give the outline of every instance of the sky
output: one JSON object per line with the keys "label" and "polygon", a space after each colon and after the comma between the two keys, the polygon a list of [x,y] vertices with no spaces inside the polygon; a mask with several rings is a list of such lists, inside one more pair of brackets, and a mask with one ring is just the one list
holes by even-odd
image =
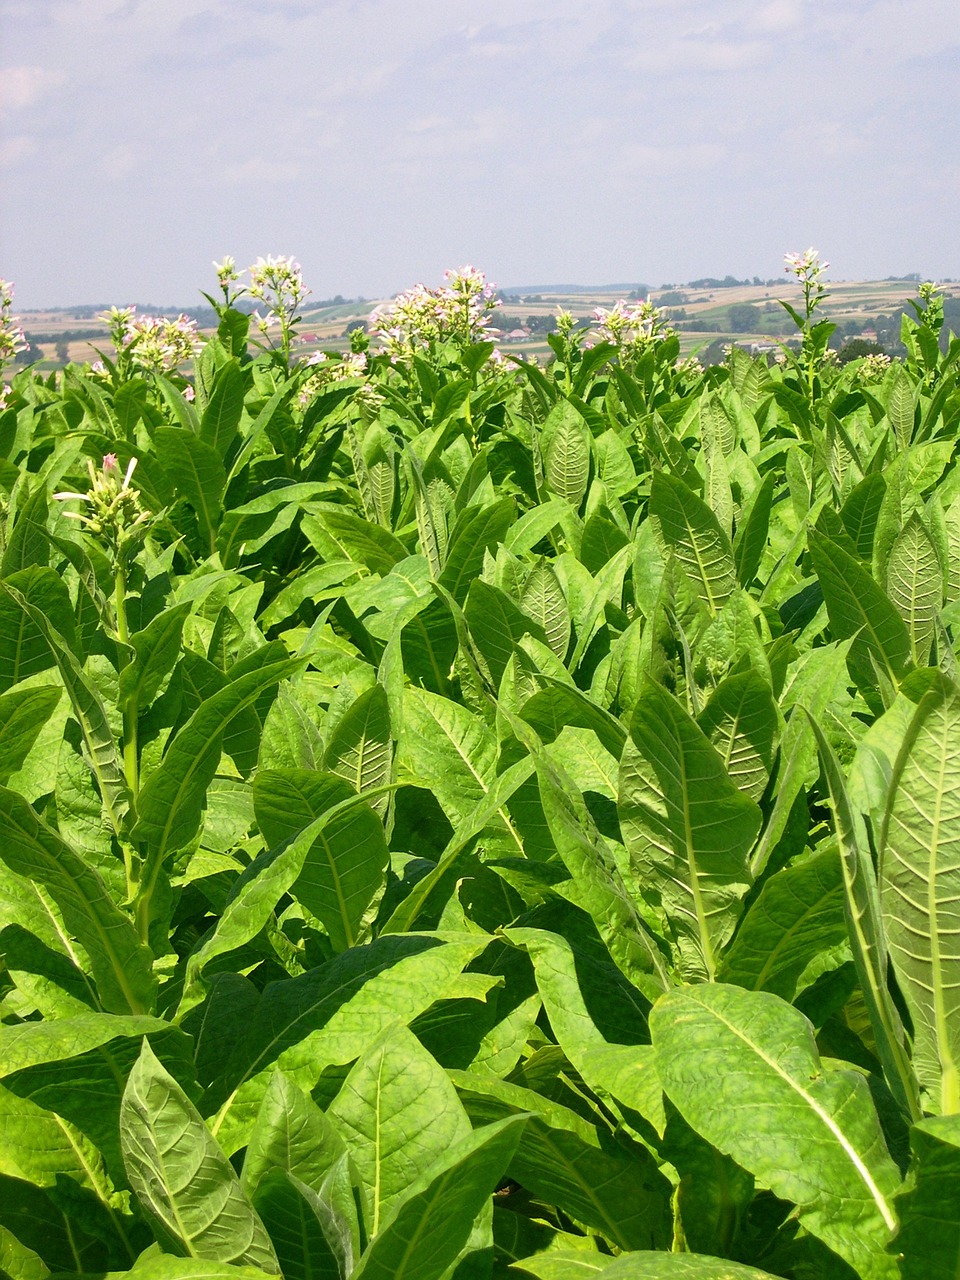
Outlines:
{"label": "sky", "polygon": [[480,4],[455,0],[0,0],[0,276],[15,281],[22,310],[82,303],[196,305],[215,285],[211,262],[230,253],[243,266],[266,254],[294,255],[315,297],[386,297],[417,282],[439,284],[444,269],[472,263],[501,285],[685,282],[703,276],[778,277],[785,252],[815,246],[831,263],[832,279],[879,278],[916,272],[929,279],[960,278],[960,28],[956,0],[493,0]]}

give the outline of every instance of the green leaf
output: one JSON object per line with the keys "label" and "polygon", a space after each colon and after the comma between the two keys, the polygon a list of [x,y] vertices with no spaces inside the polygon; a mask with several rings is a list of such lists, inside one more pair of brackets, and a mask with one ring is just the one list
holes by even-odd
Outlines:
{"label": "green leaf", "polygon": [[329,737],[322,758],[323,768],[345,780],[358,792],[374,790],[390,783],[392,768],[392,731],[387,694],[382,685],[376,684],[359,695],[342,715]]}
{"label": "green leaf", "polygon": [[905,1189],[895,1198],[901,1225],[890,1247],[900,1258],[899,1267],[902,1280],[955,1280],[960,1272],[960,1218],[951,1208],[960,1202],[960,1115],[927,1118],[911,1129],[913,1161]]}
{"label": "green leaf", "polygon": [[336,1255],[328,1242],[321,1217],[311,1202],[319,1200],[319,1196],[299,1180],[279,1169],[270,1169],[261,1180],[253,1196],[253,1205],[268,1233],[275,1250],[284,1280],[340,1280],[342,1272]]}
{"label": "green leaf", "polygon": [[818,1057],[810,1023],[796,1010],[775,996],[716,983],[669,991],[655,1006],[649,1018],[658,1071],[667,1094],[693,1128],[721,1151],[729,1155],[780,1198],[795,1203],[800,1223],[852,1266],[862,1280],[895,1280],[896,1265],[884,1249],[896,1222],[890,1202],[901,1178],[886,1148],[865,1078],[853,1070],[825,1070]]}
{"label": "green leaf", "polygon": [[259,771],[254,782],[254,804],[258,825],[272,849],[297,838],[309,828],[313,834],[300,853],[300,868],[291,884],[294,895],[323,923],[337,952],[356,944],[363,915],[384,880],[389,856],[380,820],[345,780],[307,770]]}
{"label": "green leaf", "polygon": [[534,694],[524,702],[521,711],[522,719],[531,725],[546,743],[551,743],[559,737],[565,727],[576,726],[592,730],[603,747],[617,760],[621,756],[627,736],[620,721],[573,686],[551,682],[549,686]]}
{"label": "green leaf", "polygon": [[344,558],[365,566],[373,573],[387,575],[395,565],[408,556],[409,550],[397,537],[381,526],[345,510],[325,506],[302,520],[303,531],[328,561]]}
{"label": "green leaf", "polygon": [[227,480],[221,456],[214,447],[183,428],[161,427],[154,432],[154,441],[165,469],[172,479],[180,496],[190,503],[196,514],[205,549],[212,554],[216,548],[216,538],[222,512],[222,499]]}
{"label": "green leaf", "polygon": [[933,1093],[944,1113],[960,1112],[960,690],[943,682],[924,695],[916,709],[894,766],[879,844],[879,875],[882,912],[891,959],[913,1023],[913,1063],[921,1086]]}
{"label": "green leaf", "polygon": [[521,1276],[530,1275],[539,1280],[585,1280],[600,1275],[606,1280],[776,1280],[768,1272],[717,1257],[697,1254],[669,1254],[639,1251],[625,1253],[614,1259],[601,1255],[575,1253],[549,1252],[521,1260],[510,1268]]}
{"label": "green leaf", "polygon": [[20,1242],[15,1235],[0,1223],[0,1274],[7,1280],[45,1280],[50,1274],[49,1269],[37,1253]]}
{"label": "green leaf", "polygon": [[234,718],[257,701],[260,695],[297,670],[301,664],[296,658],[267,663],[258,669],[248,671],[205,700],[168,745],[160,765],[148,777],[141,790],[138,803],[139,817],[133,838],[146,842],[159,863],[166,855],[189,844],[200,827],[207,789],[220,762],[222,736]]}
{"label": "green leaf", "polygon": [[914,512],[900,530],[890,550],[886,566],[887,594],[907,626],[913,661],[918,666],[925,666],[929,663],[931,642],[935,629],[937,616],[943,604],[943,569],[934,544],[919,514]]}
{"label": "green leaf", "polygon": [[359,1058],[327,1112],[350,1151],[368,1200],[368,1234],[375,1236],[418,1178],[443,1161],[451,1148],[471,1134],[471,1125],[447,1074],[409,1031],[401,1027],[392,1029]]}
{"label": "green leaf", "polygon": [[127,1176],[141,1207],[163,1242],[176,1253],[214,1261],[255,1265],[272,1275],[280,1275],[276,1256],[263,1224],[241,1190],[236,1173],[179,1085],[164,1069],[145,1040],[140,1057],[128,1079],[121,1105],[121,1144]]}
{"label": "green leaf", "polygon": [[749,588],[757,575],[767,543],[773,496],[776,485],[775,472],[768,472],[752,495],[749,505],[737,528],[733,546],[736,572],[739,581],[744,588]]}
{"label": "green leaf", "polygon": [[[122,1273],[116,1272],[108,1273],[95,1280],[263,1280],[268,1273],[257,1268],[213,1262],[192,1258],[178,1258],[165,1254],[152,1256],[148,1254],[141,1257],[132,1269]],[[85,1277],[65,1277],[64,1280],[86,1280]]]}
{"label": "green leaf", "polygon": [[272,1075],[251,1133],[243,1163],[241,1185],[246,1194],[253,1196],[260,1180],[273,1170],[289,1174],[316,1191],[320,1190],[329,1171],[346,1149],[343,1140],[326,1115],[288,1076],[278,1070]]}
{"label": "green leaf", "polygon": [[468,508],[462,512],[451,533],[447,557],[438,581],[450,594],[458,604],[463,604],[471,582],[478,577],[482,568],[485,553],[503,541],[508,530],[516,518],[516,507],[512,497],[503,497],[486,506]]}
{"label": "green leaf", "polygon": [[21,768],[43,727],[49,719],[61,698],[61,689],[50,686],[10,691],[0,696],[0,783],[6,783],[11,775]]}
{"label": "green leaf", "polygon": [[779,722],[776,703],[769,685],[758,671],[748,670],[726,677],[715,689],[705,709],[697,718],[698,725],[718,752],[734,785],[744,794],[759,803],[764,793],[773,768],[779,737]]}
{"label": "green leaf", "polygon": [[907,1055],[904,1030],[888,984],[889,961],[885,928],[881,913],[876,872],[861,818],[854,812],[840,766],[813,715],[808,712],[834,811],[844,882],[844,905],[847,930],[860,987],[867,1007],[877,1050],[888,1086],[906,1116],[916,1121],[921,1115],[916,1076]]}
{"label": "green leaf", "polygon": [[[412,782],[432,791],[454,826],[468,818],[492,788],[496,774],[497,747],[494,735],[482,720],[464,706],[426,691],[408,688],[404,692],[404,719],[398,760]],[[513,848],[523,848],[516,835]]]}
{"label": "green leaf", "polygon": [[545,479],[550,493],[568,502],[574,509],[579,509],[587,490],[590,468],[590,434],[582,415],[570,401],[562,400],[552,409],[543,427],[543,440]]}
{"label": "green leaf", "polygon": [[58,668],[83,735],[89,761],[97,780],[102,799],[107,809],[115,832],[120,833],[121,820],[127,809],[129,798],[117,751],[116,743],[103,703],[95,686],[82,669],[64,638],[50,623],[45,612],[7,582],[0,581],[0,587],[16,604],[40,632]]}
{"label": "green leaf", "polygon": [[233,359],[221,366],[216,375],[212,393],[200,420],[199,437],[203,443],[211,446],[223,460],[232,444],[236,438],[243,409],[246,381],[238,361]]}
{"label": "green leaf", "polygon": [[510,799],[533,773],[533,762],[527,757],[517,762],[495,778],[489,791],[484,794],[470,814],[458,824],[432,870],[419,879],[386,922],[380,926],[380,934],[396,933],[409,931],[434,890],[453,866],[464,848],[500,813],[505,810]]}
{"label": "green leaf", "polygon": [[[0,689],[7,689],[28,677],[53,665],[56,656],[47,640],[48,631],[58,631],[68,646],[72,643],[74,627],[73,609],[66,585],[58,574],[49,568],[36,566],[4,576],[2,584],[6,594],[0,592]],[[27,609],[31,605],[48,624],[46,629],[40,625],[40,620]]]}
{"label": "green leaf", "polygon": [[711,613],[716,614],[736,587],[737,581],[732,549],[728,538],[711,509],[680,480],[663,471],[656,471],[652,480],[650,496],[650,514],[658,518],[665,543],[675,551],[677,559]]}
{"label": "green leaf", "polygon": [[59,906],[67,926],[87,951],[103,1007],[113,1013],[141,1013],[151,1008],[156,985],[152,972],[152,954],[141,942],[129,917],[112,901],[98,872],[41,820],[26,800],[6,788],[0,788],[0,815],[4,824],[4,838],[0,845],[0,858],[17,874],[44,885]]}
{"label": "green leaf", "polygon": [[453,1070],[450,1074],[475,1126],[511,1116],[528,1116],[521,1138],[509,1167],[509,1175],[540,1200],[558,1207],[576,1221],[599,1231],[617,1248],[666,1247],[670,1238],[669,1184],[645,1148],[628,1141],[612,1141],[570,1108],[521,1086]]}
{"label": "green leaf", "polygon": [[564,593],[556,574],[551,566],[542,558],[527,577],[520,599],[520,607],[542,630],[550,648],[562,662],[565,658],[571,634],[571,618]]}
{"label": "green leaf", "polygon": [[665,964],[655,941],[648,933],[635,904],[625,886],[611,854],[587,809],[581,794],[568,777],[538,753],[535,757],[542,808],[560,858],[573,880],[573,898],[592,918],[613,959],[625,976],[642,988],[662,989],[669,985]]}
{"label": "green leaf", "polygon": [[740,902],[750,885],[749,854],[762,822],[757,804],[734,786],[717,751],[677,701],[661,687],[649,681],[634,710],[630,739],[621,759],[619,809],[623,838],[640,883],[647,889],[658,891],[680,949],[683,971],[712,978],[716,972],[720,951],[730,937],[741,909]]}
{"label": "green leaf", "polygon": [[809,531],[808,546],[823,591],[834,639],[854,638],[847,658],[850,671],[861,690],[875,688],[874,661],[896,687],[903,675],[910,657],[910,639],[902,619],[888,597],[862,565],[838,545],[820,534]]}
{"label": "green leaf", "polygon": [[840,512],[844,528],[856,547],[857,553],[865,562],[870,563],[873,555],[874,538],[886,489],[886,481],[880,472],[871,472],[848,495]]}
{"label": "green leaf", "polygon": [[464,610],[471,637],[487,666],[494,685],[499,688],[505,668],[519,641],[526,634],[531,634],[543,643],[547,643],[546,633],[502,590],[477,578],[470,586]]}
{"label": "green leaf", "polygon": [[134,660],[120,671],[119,694],[120,700],[141,709],[147,708],[157,694],[163,681],[173,668],[180,655],[183,625],[191,610],[190,602],[184,602],[161,612],[142,630],[131,635],[130,640],[135,656]]}
{"label": "green leaf", "polygon": [[388,1026],[396,1022],[408,1024],[437,1000],[457,993],[462,969],[488,944],[483,934],[445,943],[426,935],[396,935],[379,939],[364,947],[351,949],[324,966],[294,979],[267,984],[255,1016],[247,1022],[221,1077],[208,1096],[208,1106],[219,1109],[211,1127],[230,1152],[245,1144],[273,1070],[284,1070],[305,1092],[314,1088],[324,1068],[354,1061]]}
{"label": "green leaf", "polygon": [[370,1242],[350,1280],[439,1280],[467,1243],[474,1220],[488,1202],[512,1156],[522,1133],[524,1117],[513,1117],[471,1133],[452,1146],[441,1166],[419,1177],[392,1216]]}
{"label": "green leaf", "polygon": [[719,976],[722,981],[753,990],[768,990],[790,1001],[796,993],[797,981],[812,959],[842,942],[848,936],[844,908],[844,886],[840,859],[834,850],[825,849],[784,868],[765,881],[758,896],[751,905],[722,961]]}
{"label": "green leaf", "polygon": [[0,1026],[0,1078],[41,1065],[70,1059],[102,1046],[119,1037],[141,1037],[170,1029],[170,1023],[147,1016],[120,1016],[103,1013],[91,1013],[48,1021],[30,1021],[10,1026]]}

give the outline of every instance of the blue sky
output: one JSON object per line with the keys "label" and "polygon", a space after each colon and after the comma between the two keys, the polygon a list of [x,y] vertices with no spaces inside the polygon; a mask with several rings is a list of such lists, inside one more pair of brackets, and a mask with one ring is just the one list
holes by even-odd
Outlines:
{"label": "blue sky", "polygon": [[214,286],[211,260],[232,253],[242,265],[268,253],[296,255],[315,296],[387,295],[418,281],[437,284],[445,267],[472,262],[499,283],[681,281],[707,275],[778,276],[784,251],[818,246],[836,279],[918,272],[935,279],[960,277],[960,28],[952,0],[486,0],[0,0],[0,275],[16,281],[20,308],[88,302],[188,305]]}

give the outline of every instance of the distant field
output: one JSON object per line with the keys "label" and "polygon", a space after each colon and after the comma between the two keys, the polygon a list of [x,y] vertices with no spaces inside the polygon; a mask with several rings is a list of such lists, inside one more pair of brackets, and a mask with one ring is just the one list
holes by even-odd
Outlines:
{"label": "distant field", "polygon": [[[687,320],[698,320],[718,326],[710,332],[681,331],[681,344],[686,353],[719,340],[733,340],[747,345],[771,343],[793,337],[793,327],[777,298],[798,304],[800,289],[785,279],[781,287],[771,285],[718,287],[698,290],[681,283],[668,291],[657,289],[649,294],[654,303],[675,292],[686,296],[681,305]],[[80,363],[97,359],[97,347],[109,346],[104,325],[89,316],[89,307],[76,312],[42,311],[22,312],[21,319],[28,338],[43,351],[44,366],[57,367],[67,360]],[[853,321],[863,325],[878,315],[891,315],[916,295],[916,281],[846,281],[830,283],[831,295],[824,309],[835,322]],[[623,295],[621,291],[570,292],[543,286],[501,306],[498,313],[509,322],[503,329],[523,327],[529,318],[554,316],[561,307],[581,319],[590,319],[595,307],[609,307]],[[351,322],[366,320],[379,300],[364,300],[305,310],[301,332],[306,353],[319,349],[343,350],[348,344],[344,331]],[[761,309],[755,329],[735,332],[724,324],[729,307],[748,304]],[[507,339],[503,345],[520,353],[542,356],[550,350],[543,335],[537,332],[523,339]],[[960,297],[960,286],[946,287],[947,296]],[[676,315],[678,306],[670,306],[667,314]]]}

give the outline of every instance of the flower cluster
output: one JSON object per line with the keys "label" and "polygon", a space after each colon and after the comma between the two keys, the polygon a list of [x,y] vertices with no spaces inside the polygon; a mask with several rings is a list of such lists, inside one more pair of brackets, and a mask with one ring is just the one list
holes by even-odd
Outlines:
{"label": "flower cluster", "polygon": [[[11,314],[15,286],[10,282],[0,279],[0,374],[6,364],[13,361],[20,352],[27,349],[28,345],[24,332],[17,317]],[[4,409],[10,388],[0,382],[0,409]]]}
{"label": "flower cluster", "polygon": [[804,253],[788,253],[784,254],[785,272],[794,275],[803,288],[807,320],[817,307],[829,294],[822,277],[831,263],[820,260],[818,250],[810,246]]}
{"label": "flower cluster", "polygon": [[98,538],[117,556],[138,543],[152,514],[141,506],[139,491],[131,486],[131,481],[137,462],[136,458],[131,459],[125,472],[121,473],[116,454],[109,453],[103,456],[101,469],[96,469],[92,460],[87,463],[91,486],[88,493],[65,491],[53,495],[57,501],[81,501],[90,509],[86,513],[65,511],[65,517],[80,521],[89,532]]}
{"label": "flower cluster", "polygon": [[118,354],[127,354],[132,363],[148,371],[161,373],[174,371],[183,363],[197,355],[203,346],[195,321],[181,314],[174,318],[160,316],[138,315],[134,306],[123,308],[114,308],[98,317],[109,326],[111,340]]}
{"label": "flower cluster", "polygon": [[612,308],[596,307],[593,316],[598,337],[603,341],[612,343],[624,354],[633,356],[641,354],[651,343],[662,340],[669,334],[669,328],[656,306],[646,300],[631,303],[621,298]]}
{"label": "flower cluster", "polygon": [[452,341],[463,347],[482,341],[489,335],[490,314],[499,303],[494,285],[487,281],[483,272],[469,265],[445,272],[446,285],[432,289],[420,284],[398,295],[391,304],[375,310],[369,318],[384,351],[394,362],[409,361],[416,353],[427,350],[436,343]]}
{"label": "flower cluster", "polygon": [[858,380],[864,383],[873,383],[882,381],[891,364],[891,357],[885,353],[875,352],[866,355],[858,362],[856,371]]}
{"label": "flower cluster", "polygon": [[366,384],[367,358],[363,352],[348,353],[338,360],[330,358],[326,353],[317,352],[304,362],[303,366],[312,370],[300,389],[298,396],[301,406],[306,406],[323,389],[330,384],[355,379],[364,379],[365,385],[360,390],[368,396],[376,393]]}

